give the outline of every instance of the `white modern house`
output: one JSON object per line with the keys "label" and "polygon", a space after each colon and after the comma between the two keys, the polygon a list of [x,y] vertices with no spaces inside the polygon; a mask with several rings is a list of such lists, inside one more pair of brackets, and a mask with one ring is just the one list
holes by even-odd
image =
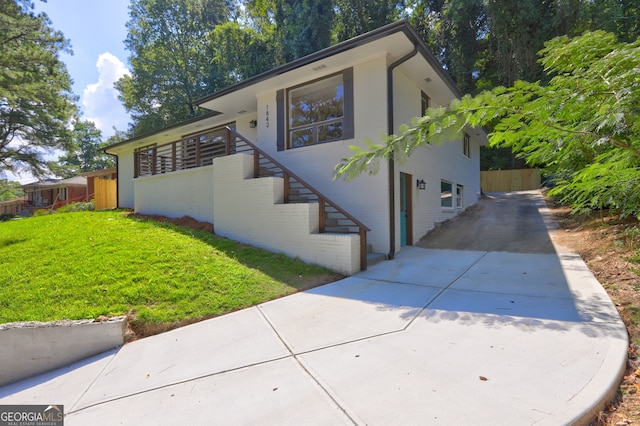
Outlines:
{"label": "white modern house", "polygon": [[448,105],[460,92],[412,27],[402,20],[271,70],[203,98],[198,103],[210,114],[110,146],[106,151],[118,157],[118,205],[141,213],[180,217],[185,215],[213,223],[218,235],[293,256],[349,275],[365,268],[369,251],[390,258],[399,250],[423,237],[437,223],[452,217],[477,201],[481,193],[479,147],[487,142],[485,132],[475,129],[448,143],[418,148],[406,162],[382,161],[377,174],[364,174],[352,181],[334,180],[334,165],[353,154],[349,145],[366,147],[365,139],[378,143],[383,135],[399,133],[400,124],[409,124],[412,118],[423,114],[427,106]]}

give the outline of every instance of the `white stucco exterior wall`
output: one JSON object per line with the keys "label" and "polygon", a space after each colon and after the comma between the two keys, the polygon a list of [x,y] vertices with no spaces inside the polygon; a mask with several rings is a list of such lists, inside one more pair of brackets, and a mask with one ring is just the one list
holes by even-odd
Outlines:
{"label": "white stucco exterior wall", "polygon": [[[381,143],[381,130],[386,128],[387,115],[386,102],[386,84],[379,84],[386,81],[386,56],[378,56],[361,63],[346,63],[339,68],[322,69],[322,75],[312,76],[316,78],[334,73],[353,66],[354,76],[354,138],[347,140],[285,150],[278,152],[276,144],[277,136],[276,91],[287,87],[279,87],[258,97],[259,136],[258,145],[267,152],[359,220],[371,230],[367,235],[367,242],[374,252],[387,253],[389,244],[388,186],[387,161],[381,161],[378,174],[372,175],[366,173],[352,181],[334,180],[334,167],[344,158],[351,157],[355,153],[349,149],[350,144],[366,148],[365,138],[375,143]],[[310,76],[302,73],[297,79],[292,79],[289,87],[309,80]],[[266,111],[269,111],[269,128],[265,124]]]}
{"label": "white stucco exterior wall", "polygon": [[[463,142],[461,138],[440,144],[434,144],[416,149],[406,161],[396,163],[395,189],[397,212],[399,212],[400,198],[400,172],[412,175],[412,181],[408,184],[412,195],[413,223],[413,242],[415,243],[438,223],[451,218],[479,200],[480,191],[480,139],[472,137],[470,147],[470,157],[466,157],[463,152]],[[411,125],[411,118],[421,115],[421,91],[425,92],[429,97],[429,85],[409,78],[399,67],[394,74],[394,125],[396,134],[401,134],[400,128],[401,124]],[[440,184],[442,180],[452,183],[455,192],[455,185],[463,185],[463,208],[456,208],[454,194],[454,208],[442,208],[441,203]],[[400,250],[400,219],[398,214],[396,220],[396,248]],[[431,106],[446,106],[452,99],[440,99],[440,103],[431,96]],[[416,180],[425,180],[426,190],[419,190],[416,185]]]}
{"label": "white stucco exterior wall", "polygon": [[117,166],[118,180],[117,186],[118,190],[118,207],[123,208],[135,208],[134,187],[134,159],[133,150],[131,149],[118,154],[118,168]]}

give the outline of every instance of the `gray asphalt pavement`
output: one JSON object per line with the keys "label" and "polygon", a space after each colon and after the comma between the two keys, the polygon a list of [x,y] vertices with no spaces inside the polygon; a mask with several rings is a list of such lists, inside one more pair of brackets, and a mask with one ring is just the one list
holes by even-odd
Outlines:
{"label": "gray asphalt pavement", "polygon": [[546,206],[544,199],[540,195],[540,191],[524,191],[509,193],[487,193],[474,205],[461,214],[439,226],[420,241],[417,245],[424,248],[462,250],[499,251],[517,253],[554,253],[555,249],[548,233],[549,218],[545,218],[541,212]]}

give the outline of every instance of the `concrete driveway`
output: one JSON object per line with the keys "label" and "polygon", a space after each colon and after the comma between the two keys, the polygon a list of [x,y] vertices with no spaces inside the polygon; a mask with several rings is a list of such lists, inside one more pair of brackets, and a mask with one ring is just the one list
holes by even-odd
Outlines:
{"label": "concrete driveway", "polygon": [[[551,246],[547,252],[504,251],[409,247],[392,259],[344,280],[142,340],[63,369],[0,388],[0,404],[64,404],[66,425],[247,424],[421,424],[553,425],[589,422],[598,407],[614,393],[626,362],[627,332],[607,294],[578,255]],[[540,193],[527,195],[543,225],[546,214]],[[552,240],[541,230],[541,238]]]}

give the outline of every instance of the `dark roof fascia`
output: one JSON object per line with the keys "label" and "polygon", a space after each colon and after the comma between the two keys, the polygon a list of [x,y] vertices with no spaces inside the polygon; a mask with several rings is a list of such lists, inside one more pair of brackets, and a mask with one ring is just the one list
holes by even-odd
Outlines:
{"label": "dark roof fascia", "polygon": [[427,61],[432,68],[436,71],[439,76],[456,97],[461,98],[462,94],[451,77],[444,68],[442,64],[435,56],[429,47],[425,43],[413,27],[407,22],[404,31],[408,38],[412,40],[420,53]]}
{"label": "dark roof fascia", "polygon": [[40,180],[21,185],[20,184],[20,188],[35,187],[51,187],[57,183],[58,183],[62,180],[60,179],[47,178],[47,179]]}
{"label": "dark roof fascia", "polygon": [[41,181],[22,185],[19,187],[27,190],[30,189],[52,189],[70,187],[87,187],[87,183],[68,182],[68,178],[64,180],[59,180],[55,182],[43,182]]}
{"label": "dark roof fascia", "polygon": [[170,126],[165,127],[160,129],[148,132],[143,134],[111,145],[101,150],[107,153],[111,149],[153,136],[174,129],[190,124],[196,123],[202,120],[213,117],[221,114],[217,111],[209,111],[203,115],[185,120]]}
{"label": "dark roof fascia", "polygon": [[195,105],[200,105],[246,87],[269,79],[296,69],[366,44],[399,32],[404,32],[413,43],[420,46],[419,50],[427,59],[430,64],[436,69],[439,74],[448,78],[447,85],[453,84],[455,89],[454,93],[458,94],[459,92],[452,80],[448,76],[439,62],[427,47],[409,23],[405,20],[401,20],[387,25],[316,52],[237,83],[205,97],[195,101]]}

